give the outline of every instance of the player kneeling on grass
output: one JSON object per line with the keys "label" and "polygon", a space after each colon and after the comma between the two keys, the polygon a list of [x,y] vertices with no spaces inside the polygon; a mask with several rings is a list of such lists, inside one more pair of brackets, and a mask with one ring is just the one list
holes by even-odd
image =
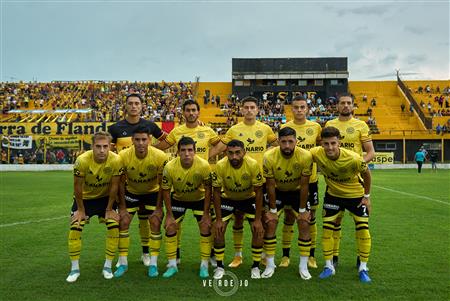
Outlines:
{"label": "player kneeling on grass", "polygon": [[134,130],[132,138],[132,146],[119,152],[124,168],[124,173],[121,177],[121,182],[119,192],[119,197],[120,201],[119,208],[120,218],[119,247],[119,254],[118,267],[114,274],[115,277],[121,277],[128,269],[128,262],[127,258],[130,243],[129,230],[129,226],[134,215],[138,212],[149,216],[150,230],[150,237],[149,241],[150,253],[150,262],[148,272],[148,277],[155,277],[158,275],[157,264],[157,260],[160,250],[162,236],[161,235],[160,227],[163,216],[161,192],[160,187],[163,169],[168,159],[167,155],[162,151],[155,148],[149,145],[151,139],[149,127],[140,126]]}
{"label": "player kneeling on grass", "polygon": [[371,240],[368,223],[371,206],[370,197],[371,175],[366,163],[362,157],[355,152],[339,147],[339,142],[340,134],[338,129],[334,127],[325,127],[321,134],[321,142],[322,146],[311,149],[311,153],[321,172],[324,176],[327,186],[323,208],[323,235],[322,240],[324,256],[326,263],[323,271],[318,277],[322,279],[328,278],[335,274],[335,269],[333,265],[333,232],[336,226],[336,220],[343,215],[346,208],[353,217],[355,224],[358,255],[360,259],[359,272],[359,278],[361,282],[366,283],[371,282],[368,272],[367,264],[369,257],[371,246]]}
{"label": "player kneeling on grass", "polygon": [[275,270],[274,260],[276,245],[276,228],[279,214],[285,209],[291,210],[297,218],[299,230],[298,245],[300,253],[300,258],[299,273],[302,279],[309,280],[311,276],[308,270],[308,261],[311,245],[311,238],[309,229],[310,213],[308,204],[309,179],[312,172],[312,157],[310,152],[296,146],[296,131],[288,126],[279,131],[279,146],[271,149],[264,154],[263,169],[266,185],[269,204],[269,209],[264,216],[265,228],[264,245],[267,256],[267,263],[265,271],[262,274],[262,278],[270,278],[273,274]]}
{"label": "player kneeling on grass", "polygon": [[106,258],[102,273],[105,279],[113,279],[113,274],[111,268],[111,264],[118,246],[119,236],[119,216],[114,207],[116,203],[121,173],[123,172],[121,159],[118,155],[110,151],[111,135],[105,132],[98,132],[93,135],[92,142],[92,150],[86,152],[78,157],[74,165],[74,199],[72,207],[71,222],[68,240],[69,254],[72,264],[71,271],[67,278],[67,282],[75,282],[80,275],[79,261],[81,250],[81,234],[86,223],[89,218],[96,215],[101,219],[105,219],[107,228],[106,249]]}
{"label": "player kneeling on grass", "polygon": [[208,262],[210,255],[211,218],[210,213],[211,188],[210,183],[211,170],[208,162],[196,155],[196,148],[195,141],[189,137],[183,137],[178,142],[178,157],[167,163],[163,171],[162,186],[162,193],[166,209],[166,218],[165,223],[166,235],[165,244],[166,252],[169,262],[167,271],[163,275],[164,278],[170,278],[178,272],[176,257],[177,245],[177,234],[178,226],[183,220],[188,209],[192,210],[198,224],[200,232],[200,249],[201,261],[199,274],[201,278],[205,278],[209,277],[208,268]]}
{"label": "player kneeling on grass", "polygon": [[264,229],[261,222],[262,202],[262,186],[264,181],[262,175],[261,169],[257,161],[246,155],[243,142],[238,140],[232,140],[227,144],[226,155],[228,155],[217,163],[215,170],[212,174],[212,183],[214,191],[214,204],[216,216],[215,227],[215,243],[214,248],[217,264],[214,274],[214,279],[221,279],[225,273],[223,265],[225,246],[225,233],[228,223],[235,213],[241,214],[250,222],[252,231],[252,253],[253,263],[251,271],[251,278],[256,279],[261,278],[259,267],[261,259]]}

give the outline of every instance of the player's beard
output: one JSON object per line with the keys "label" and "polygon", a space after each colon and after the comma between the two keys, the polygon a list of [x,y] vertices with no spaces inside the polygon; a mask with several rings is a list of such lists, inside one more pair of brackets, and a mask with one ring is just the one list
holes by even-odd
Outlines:
{"label": "player's beard", "polygon": [[231,158],[230,163],[234,168],[235,166],[235,168],[240,166],[242,162],[242,158],[241,160],[237,159],[232,159]]}
{"label": "player's beard", "polygon": [[347,117],[351,115],[353,113],[350,111],[346,112],[340,112],[339,114],[342,116]]}
{"label": "player's beard", "polygon": [[281,149],[282,154],[286,157],[288,157],[292,156],[294,150],[292,149],[288,149],[288,148],[286,149]]}

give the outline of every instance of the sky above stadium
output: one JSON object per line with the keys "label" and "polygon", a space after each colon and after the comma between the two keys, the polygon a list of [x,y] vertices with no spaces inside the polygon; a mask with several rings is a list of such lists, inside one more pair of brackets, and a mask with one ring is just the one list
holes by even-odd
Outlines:
{"label": "sky above stadium", "polygon": [[395,70],[399,69],[405,79],[449,79],[449,1],[319,1],[105,1],[64,1],[50,0],[44,1],[0,0],[1,24],[1,52],[0,81],[100,80],[175,81],[193,81],[197,75],[201,81],[231,81],[232,58],[314,57],[348,57],[350,80],[395,80]]}

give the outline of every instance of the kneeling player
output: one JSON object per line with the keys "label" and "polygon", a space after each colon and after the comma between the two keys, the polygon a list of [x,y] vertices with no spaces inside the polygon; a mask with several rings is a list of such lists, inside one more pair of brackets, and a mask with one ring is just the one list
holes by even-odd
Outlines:
{"label": "kneeling player", "polygon": [[166,219],[165,224],[166,234],[166,238],[165,242],[166,252],[169,262],[167,271],[162,276],[166,278],[170,278],[178,272],[176,256],[177,246],[177,234],[178,226],[183,220],[187,209],[191,209],[193,212],[198,224],[200,232],[200,251],[201,255],[200,274],[201,279],[209,277],[208,268],[208,262],[211,248],[210,245],[211,227],[210,206],[211,193],[210,178],[211,170],[208,162],[195,154],[195,141],[189,137],[183,137],[178,142],[178,157],[169,162],[164,168],[162,184],[162,192],[164,201],[166,208]]}
{"label": "kneeling player", "polygon": [[370,172],[364,159],[355,152],[339,147],[339,142],[340,134],[338,129],[333,127],[325,127],[321,134],[322,142],[322,146],[311,149],[313,159],[317,164],[324,176],[327,187],[323,208],[323,235],[322,240],[324,256],[326,261],[324,270],[318,277],[322,279],[328,278],[335,274],[335,269],[333,265],[333,231],[339,226],[336,222],[343,213],[347,209],[353,217],[355,224],[358,255],[360,259],[359,272],[360,281],[366,283],[371,281],[368,272],[367,264],[369,257],[371,246],[371,238],[368,224],[371,205],[370,198],[371,176]]}
{"label": "kneeling player", "polygon": [[309,280],[311,276],[308,270],[308,261],[311,244],[311,240],[309,228],[310,213],[307,204],[309,183],[312,167],[312,157],[309,151],[296,147],[296,131],[288,126],[279,131],[279,137],[278,141],[280,146],[274,148],[265,153],[263,166],[264,176],[266,179],[266,183],[269,205],[269,210],[265,215],[265,222],[266,226],[264,240],[264,244],[267,256],[267,265],[265,270],[262,275],[263,278],[270,278],[273,274],[275,269],[274,258],[276,246],[276,240],[277,212],[282,212],[285,208],[290,210],[296,215],[299,230],[298,245],[300,253],[300,258],[299,273],[302,279]]}
{"label": "kneeling player", "polygon": [[247,218],[251,225],[252,233],[252,253],[253,263],[251,271],[251,278],[256,279],[261,278],[259,267],[261,258],[264,230],[261,223],[262,201],[262,191],[263,179],[261,171],[257,161],[245,155],[245,151],[243,142],[236,140],[231,140],[227,145],[226,154],[227,156],[218,162],[212,177],[214,193],[214,204],[216,216],[215,229],[215,242],[214,247],[217,263],[217,267],[214,274],[214,279],[221,279],[225,273],[223,265],[225,246],[225,232],[229,221],[235,213],[239,213]]}
{"label": "kneeling player", "polygon": [[96,132],[92,139],[92,150],[86,152],[78,157],[74,165],[74,198],[71,216],[72,217],[68,240],[69,253],[72,264],[71,271],[67,278],[67,282],[75,282],[80,275],[79,261],[81,250],[81,234],[87,220],[91,217],[96,215],[101,219],[105,219],[107,228],[106,249],[106,258],[102,273],[105,279],[113,279],[113,274],[111,268],[111,264],[118,246],[119,234],[119,215],[113,209],[117,199],[120,176],[122,172],[122,164],[120,158],[117,154],[110,151],[111,134],[104,132]]}

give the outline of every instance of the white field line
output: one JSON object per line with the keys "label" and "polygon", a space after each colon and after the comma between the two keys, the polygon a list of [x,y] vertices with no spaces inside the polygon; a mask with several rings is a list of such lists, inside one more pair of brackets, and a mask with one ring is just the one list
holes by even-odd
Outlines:
{"label": "white field line", "polygon": [[59,220],[65,218],[69,219],[69,216],[59,216],[61,217],[48,218],[36,220],[31,220],[19,222],[12,223],[6,224],[0,224],[0,228],[9,227],[20,225],[32,224],[44,222],[56,220]]}
{"label": "white field line", "polygon": [[413,197],[427,200],[432,201],[450,206],[450,203],[436,199],[425,196],[417,195],[418,194],[408,193],[406,192],[393,189],[380,186],[376,185],[371,185],[374,187],[388,191],[393,192],[400,194],[409,196]]}

